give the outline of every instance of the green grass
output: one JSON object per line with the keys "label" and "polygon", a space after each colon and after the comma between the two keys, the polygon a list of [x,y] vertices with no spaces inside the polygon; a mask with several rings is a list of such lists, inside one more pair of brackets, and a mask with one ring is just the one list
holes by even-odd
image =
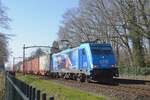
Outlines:
{"label": "green grass", "polygon": [[99,97],[86,92],[81,91],[77,89],[72,88],[64,86],[60,84],[56,84],[56,83],[49,80],[44,80],[38,79],[32,76],[19,76],[18,78],[28,83],[29,84],[30,84],[34,87],[39,87],[37,88],[44,92],[48,94],[46,95],[53,96],[54,96],[55,100],[105,100],[107,99],[103,97]]}

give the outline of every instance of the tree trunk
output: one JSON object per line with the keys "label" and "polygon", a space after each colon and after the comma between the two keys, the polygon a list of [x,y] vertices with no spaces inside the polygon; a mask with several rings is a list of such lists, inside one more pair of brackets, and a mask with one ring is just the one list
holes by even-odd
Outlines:
{"label": "tree trunk", "polygon": [[127,47],[128,57],[130,65],[131,66],[135,65],[134,64],[133,61],[134,63],[133,56],[133,55],[130,47],[128,45]]}
{"label": "tree trunk", "polygon": [[135,66],[144,67],[145,66],[144,57],[144,53],[142,45],[142,40],[140,35],[136,35],[135,33],[135,37],[132,39],[133,47],[133,52],[134,60],[134,64]]}
{"label": "tree trunk", "polygon": [[120,63],[120,59],[119,46],[117,42],[116,45],[116,53],[117,61],[117,65],[121,64]]}
{"label": "tree trunk", "polygon": [[134,5],[134,4],[133,0],[130,5],[129,3],[129,9],[128,20],[130,20],[129,25],[129,32],[131,37],[133,50],[133,54],[134,66],[139,67],[143,67],[145,66],[144,57],[144,51],[142,46],[143,44],[143,35],[142,37],[141,32],[136,26],[138,22],[136,14],[136,9]]}

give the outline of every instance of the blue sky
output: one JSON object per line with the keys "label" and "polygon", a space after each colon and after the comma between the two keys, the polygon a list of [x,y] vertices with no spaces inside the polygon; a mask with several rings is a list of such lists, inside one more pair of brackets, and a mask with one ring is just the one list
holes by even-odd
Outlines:
{"label": "blue sky", "polygon": [[12,20],[10,23],[11,30],[4,30],[3,32],[7,33],[8,34],[13,34],[17,35],[10,40],[9,41],[9,48],[12,50],[13,54],[11,55],[16,56],[22,56],[22,50],[23,44],[26,44],[27,46],[36,45],[51,45],[54,40],[56,40],[57,36],[57,33],[61,24],[62,19],[62,15],[69,9],[75,7],[79,6],[78,5],[79,0],[2,0],[2,2],[5,6],[9,8],[7,11],[8,15]]}

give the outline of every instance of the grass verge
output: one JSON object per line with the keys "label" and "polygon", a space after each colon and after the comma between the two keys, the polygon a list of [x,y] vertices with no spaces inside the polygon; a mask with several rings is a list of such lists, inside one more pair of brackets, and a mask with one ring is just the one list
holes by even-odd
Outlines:
{"label": "grass verge", "polygon": [[55,100],[106,100],[106,98],[104,97],[99,97],[86,92],[81,91],[77,89],[67,87],[60,84],[57,84],[49,80],[46,80],[38,79],[32,76],[27,75],[25,76],[20,76],[18,77],[19,79],[24,81],[29,84],[33,86],[33,87],[37,87],[39,89],[43,92],[47,93],[47,95],[52,96],[54,96]]}

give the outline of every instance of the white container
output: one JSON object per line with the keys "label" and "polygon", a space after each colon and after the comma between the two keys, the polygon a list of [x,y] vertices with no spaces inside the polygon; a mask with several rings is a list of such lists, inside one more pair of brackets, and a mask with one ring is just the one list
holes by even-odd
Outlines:
{"label": "white container", "polygon": [[39,60],[39,66],[40,74],[45,75],[50,69],[50,55],[44,55],[40,57]]}

